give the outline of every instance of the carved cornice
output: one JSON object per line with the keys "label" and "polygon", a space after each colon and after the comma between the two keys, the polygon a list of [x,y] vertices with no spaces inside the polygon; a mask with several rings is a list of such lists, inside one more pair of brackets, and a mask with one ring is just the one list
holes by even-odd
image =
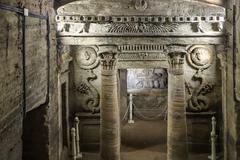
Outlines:
{"label": "carved cornice", "polygon": [[58,32],[60,36],[66,36],[70,35],[79,36],[103,36],[138,35],[160,36],[175,35],[185,35],[183,36],[192,35],[206,35],[219,36],[224,34],[223,29],[225,20],[225,16],[186,16],[188,17],[180,16],[143,16],[94,16],[72,15],[68,16],[64,15],[59,15],[55,17],[58,24]]}

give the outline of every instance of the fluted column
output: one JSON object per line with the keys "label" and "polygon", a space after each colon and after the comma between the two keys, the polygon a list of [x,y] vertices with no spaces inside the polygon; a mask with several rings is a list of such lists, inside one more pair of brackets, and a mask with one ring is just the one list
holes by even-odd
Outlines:
{"label": "fluted column", "polygon": [[116,63],[117,61],[116,56],[117,54],[114,48],[108,47],[104,47],[105,51],[101,53],[100,52],[102,72],[101,74],[102,80],[102,85],[101,92],[102,90],[101,99],[101,137],[100,152],[101,160],[120,160],[120,116],[118,103],[117,88],[117,74]]}
{"label": "fluted column", "polygon": [[185,48],[182,48],[178,46],[172,46],[169,51],[168,58],[169,63],[168,78],[168,115],[167,144],[168,149],[167,150],[167,159],[170,160],[187,160],[188,158],[187,141],[187,128],[185,111],[185,96],[184,69],[183,69],[185,58],[184,60],[185,54]]}

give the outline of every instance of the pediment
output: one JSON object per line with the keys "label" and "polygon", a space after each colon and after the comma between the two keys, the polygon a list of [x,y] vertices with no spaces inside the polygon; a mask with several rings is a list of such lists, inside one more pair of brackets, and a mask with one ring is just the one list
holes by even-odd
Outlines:
{"label": "pediment", "polygon": [[116,0],[82,0],[67,4],[63,6],[58,9],[58,15],[95,15],[99,16],[130,15],[151,15],[174,16],[225,16],[225,8],[221,6],[216,5],[204,2],[195,1],[179,0],[178,1],[172,0],[120,0],[122,1]]}

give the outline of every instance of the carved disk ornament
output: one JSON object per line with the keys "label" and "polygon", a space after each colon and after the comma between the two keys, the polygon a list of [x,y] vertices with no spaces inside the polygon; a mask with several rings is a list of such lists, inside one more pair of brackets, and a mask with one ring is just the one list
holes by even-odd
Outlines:
{"label": "carved disk ornament", "polygon": [[91,69],[95,68],[99,63],[99,60],[97,56],[97,53],[95,49],[91,47],[84,47],[79,50],[78,51],[77,57],[76,55],[78,65],[83,69]]}
{"label": "carved disk ornament", "polygon": [[146,9],[147,9],[148,5],[147,1],[145,0],[136,0],[135,3],[135,8],[138,10],[142,11]]}
{"label": "carved disk ornament", "polygon": [[201,45],[198,45],[194,46],[189,49],[189,53],[187,58],[190,65],[196,69],[200,69],[203,70],[209,68],[212,64],[214,60],[214,54],[213,50],[209,47]]}

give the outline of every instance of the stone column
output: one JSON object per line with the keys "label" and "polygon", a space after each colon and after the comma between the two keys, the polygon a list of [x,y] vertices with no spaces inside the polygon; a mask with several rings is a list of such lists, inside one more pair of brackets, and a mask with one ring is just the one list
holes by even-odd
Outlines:
{"label": "stone column", "polygon": [[183,48],[176,46],[171,46],[168,55],[169,67],[168,74],[168,113],[167,146],[167,159],[170,160],[187,160],[188,158],[187,141],[187,130],[186,117],[185,112],[186,114],[185,103],[185,91],[184,72],[184,68],[183,70],[184,64],[185,58],[184,58],[186,53],[185,48]]}
{"label": "stone column", "polygon": [[100,152],[101,160],[120,160],[120,116],[118,103],[117,76],[116,62],[117,62],[116,56],[117,54],[115,48],[109,47],[105,47],[103,52],[101,54],[100,52],[101,61],[102,81],[102,85],[101,92],[102,90],[101,99],[101,129]]}

